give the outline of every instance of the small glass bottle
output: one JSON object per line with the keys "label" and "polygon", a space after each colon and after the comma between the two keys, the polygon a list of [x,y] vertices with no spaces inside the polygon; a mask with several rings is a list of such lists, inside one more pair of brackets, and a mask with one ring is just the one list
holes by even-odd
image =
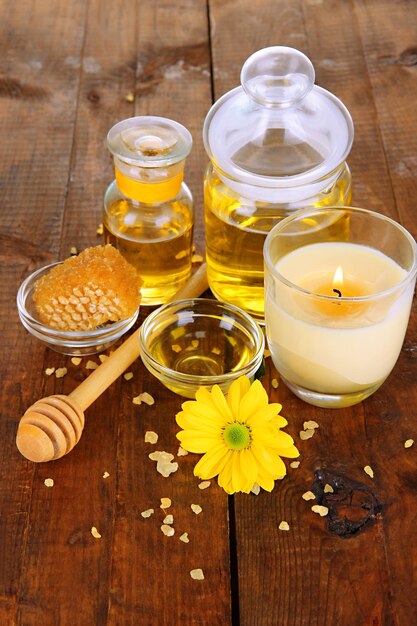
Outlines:
{"label": "small glass bottle", "polygon": [[107,136],[107,145],[114,158],[116,178],[107,189],[104,200],[103,226],[105,242],[114,245],[130,263],[136,267],[143,281],[141,304],[151,306],[165,303],[179,290],[188,279],[191,273],[192,244],[194,219],[192,194],[183,181],[184,164],[192,146],[192,139],[188,130],[180,124],[166,118],[151,116],[139,116],[124,120],[112,127]]}
{"label": "small glass bottle", "polygon": [[203,129],[204,144],[211,162],[205,175],[204,194],[207,272],[210,287],[217,299],[239,306],[262,322],[264,314],[264,296],[263,247],[267,235],[274,225],[298,209],[313,206],[334,206],[351,204],[351,175],[345,160],[353,142],[353,125],[349,112],[337,97],[314,84],[314,69],[309,59],[300,51],[286,47],[272,47],[255,52],[243,65],[240,86],[222,96],[208,112]]}

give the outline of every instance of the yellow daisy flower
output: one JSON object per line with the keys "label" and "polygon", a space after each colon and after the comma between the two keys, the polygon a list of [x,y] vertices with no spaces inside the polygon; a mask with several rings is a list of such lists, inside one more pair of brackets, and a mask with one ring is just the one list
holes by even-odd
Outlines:
{"label": "yellow daisy flower", "polygon": [[182,403],[182,411],[177,414],[176,421],[183,430],[176,434],[183,448],[192,453],[205,453],[195,466],[194,474],[201,479],[210,479],[217,475],[219,485],[228,493],[242,492],[249,493],[256,483],[268,492],[272,490],[276,479],[283,478],[286,473],[286,466],[280,457],[296,458],[300,455],[290,435],[279,430],[288,423],[279,413],[282,407],[279,403],[269,403],[267,394],[261,383],[257,380],[251,385],[247,377],[243,376],[233,382],[226,397],[217,384],[210,391],[202,387],[196,392],[196,400]]}

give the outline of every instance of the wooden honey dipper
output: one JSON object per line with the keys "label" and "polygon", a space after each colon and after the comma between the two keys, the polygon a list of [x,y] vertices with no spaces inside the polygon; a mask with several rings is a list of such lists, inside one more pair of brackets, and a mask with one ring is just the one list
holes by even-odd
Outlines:
{"label": "wooden honey dipper", "polygon": [[[135,332],[75,389],[68,395],[53,395],[39,400],[29,407],[19,422],[16,440],[17,447],[23,456],[34,462],[44,462],[57,459],[70,452],[80,439],[84,424],[84,412],[126,369],[140,355],[139,336],[140,327]],[[208,288],[206,267],[204,263],[187,283],[171,300],[180,300],[199,296]]]}

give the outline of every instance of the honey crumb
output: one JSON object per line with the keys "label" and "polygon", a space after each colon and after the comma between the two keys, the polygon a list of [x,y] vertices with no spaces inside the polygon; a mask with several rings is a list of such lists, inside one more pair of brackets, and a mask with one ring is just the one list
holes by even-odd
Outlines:
{"label": "honey crumb", "polygon": [[97,539],[100,539],[102,536],[98,531],[96,527],[94,526],[93,526],[90,531],[93,537]]}
{"label": "honey crumb", "polygon": [[300,431],[299,434],[301,440],[307,440],[311,438],[315,434],[315,430],[313,429],[308,429],[306,430]]}
{"label": "honey crumb", "polygon": [[201,513],[202,511],[202,507],[200,505],[196,504],[191,504],[191,508],[193,512],[197,515]]}
{"label": "honey crumb", "polygon": [[173,536],[175,533],[175,529],[172,527],[166,524],[162,524],[164,525],[161,525],[161,530],[165,536]]}
{"label": "honey crumb", "polygon": [[55,367],[45,368],[45,373],[47,376],[51,376],[55,371]]}
{"label": "honey crumb", "polygon": [[306,501],[308,501],[314,499],[315,499],[315,495],[313,492],[309,491],[306,492],[302,494],[302,498]]}
{"label": "honey crumb", "polygon": [[192,263],[200,263],[204,260],[203,259],[202,255],[198,254],[193,254],[192,259],[191,258]]}
{"label": "honey crumb", "polygon": [[177,454],[179,457],[188,455],[188,451],[183,448],[180,446],[179,446]]}
{"label": "honey crumb", "polygon": [[78,253],[78,249],[74,246],[73,245],[70,249],[70,254],[73,255],[77,255]]}
{"label": "honey crumb", "polygon": [[220,355],[221,354],[221,350],[217,347],[213,347],[211,351],[212,353],[216,355]]}
{"label": "honey crumb", "polygon": [[107,479],[110,475],[107,471],[105,471],[102,476],[104,478],[102,479]]}
{"label": "honey crumb", "polygon": [[368,465],[367,465],[363,468],[365,473],[372,478],[374,478],[374,473],[372,468]]}
{"label": "honey crumb", "polygon": [[65,367],[61,367],[63,368],[57,368],[55,371],[55,375],[57,379],[64,377],[67,373],[67,368]]}
{"label": "honey crumb", "polygon": [[300,461],[294,461],[290,463],[290,467],[294,469],[297,469],[300,465]]}
{"label": "honey crumb", "polygon": [[172,525],[174,521],[173,515],[171,514],[167,514],[169,515],[166,515],[163,521],[163,523],[168,525]]}
{"label": "honey crumb", "polygon": [[178,463],[174,462],[171,462],[174,457],[175,456],[164,451],[156,451],[148,455],[151,460],[157,461],[157,465],[156,469],[162,476],[167,477],[178,470]]}
{"label": "honey crumb", "polygon": [[173,339],[176,340],[177,340],[184,335],[185,335],[186,331],[185,327],[183,326],[178,326],[172,330],[170,334]]}
{"label": "honey crumb", "polygon": [[328,507],[323,506],[319,505],[313,505],[311,508],[311,510],[315,513],[319,514],[322,518],[323,517],[327,515],[329,510]]}
{"label": "honey crumb", "polygon": [[289,526],[288,522],[284,521],[281,521],[278,528],[282,531],[288,531],[290,530],[290,526]]}
{"label": "honey crumb", "polygon": [[178,344],[172,344],[171,348],[173,352],[180,353],[178,352],[182,351],[182,349],[180,345]]}
{"label": "honey crumb", "polygon": [[156,444],[158,440],[158,434],[153,431],[148,431],[145,433],[145,437],[144,439],[146,443]]}
{"label": "honey crumb", "polygon": [[210,486],[211,482],[212,481],[204,481],[200,483],[199,484],[198,486],[200,490],[204,490],[208,488]]}
{"label": "honey crumb", "polygon": [[413,446],[414,442],[414,440],[412,439],[407,439],[404,443],[404,448],[409,448]]}
{"label": "honey crumb", "polygon": [[78,366],[81,362],[82,359],[79,357],[72,357],[71,360],[72,364],[76,366]]}
{"label": "honey crumb", "polygon": [[260,484],[255,483],[252,488],[251,491],[254,495],[259,495],[261,489],[259,485]]}
{"label": "honey crumb", "polygon": [[166,497],[164,497],[160,499],[161,502],[160,507],[161,509],[165,509],[170,507],[172,503],[171,499]]}
{"label": "honey crumb", "polygon": [[197,348],[199,345],[199,340],[197,339],[193,339],[191,342],[192,349],[193,348]]}
{"label": "honey crumb", "polygon": [[99,360],[102,362],[106,361],[109,357],[109,356],[104,354],[100,354],[99,356]]}
{"label": "honey crumb", "polygon": [[315,421],[314,420],[304,421],[303,428],[305,430],[313,430],[319,428],[319,424]]}
{"label": "honey crumb", "polygon": [[129,103],[133,103],[135,101],[135,97],[134,93],[130,92],[125,96],[125,100]]}
{"label": "honey crumb", "polygon": [[169,477],[171,473],[177,472],[178,468],[178,463],[174,462],[174,463],[163,461],[159,461],[158,460],[156,469],[161,475],[165,477]]}
{"label": "honey crumb", "polygon": [[100,223],[97,228],[96,232],[98,235],[102,235],[104,231],[104,228],[102,223]]}
{"label": "honey crumb", "polygon": [[98,364],[95,362],[91,360],[88,360],[85,366],[87,370],[94,370],[98,368]]}
{"label": "honey crumb", "polygon": [[334,489],[333,488],[330,484],[326,484],[324,487],[324,493],[334,493]]}
{"label": "honey crumb", "polygon": [[46,478],[44,481],[45,486],[48,487],[53,487],[54,485],[54,480],[51,478]]}
{"label": "honey crumb", "polygon": [[278,388],[279,384],[278,380],[275,378],[273,378],[271,382],[271,384],[274,389]]}
{"label": "honey crumb", "polygon": [[136,405],[140,405],[141,403],[141,401],[140,396],[137,396],[132,399],[132,403]]}
{"label": "honey crumb", "polygon": [[144,518],[147,518],[152,517],[150,516],[154,514],[154,509],[152,508],[145,510],[141,512],[141,516]]}
{"label": "honey crumb", "polygon": [[128,381],[132,379],[133,377],[133,372],[126,372],[123,376],[126,381]]}
{"label": "honey crumb", "polygon": [[189,543],[189,539],[188,534],[189,533],[185,532],[179,537],[180,541],[181,541],[185,543]]}
{"label": "honey crumb", "polygon": [[154,404],[155,402],[153,397],[147,392],[140,393],[138,397],[140,401],[139,403],[143,402],[148,405],[150,406]]}
{"label": "honey crumb", "polygon": [[153,452],[148,455],[151,460],[156,461],[171,461],[174,457],[174,455],[170,453],[163,451],[157,451]]}
{"label": "honey crumb", "polygon": [[190,575],[193,580],[204,580],[205,577],[204,576],[203,570],[200,568],[196,569],[194,569],[190,571]]}

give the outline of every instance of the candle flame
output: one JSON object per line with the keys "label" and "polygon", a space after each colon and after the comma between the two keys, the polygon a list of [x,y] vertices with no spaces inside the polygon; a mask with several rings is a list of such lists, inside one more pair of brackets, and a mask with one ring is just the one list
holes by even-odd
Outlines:
{"label": "candle flame", "polygon": [[333,287],[339,290],[343,289],[344,278],[342,269],[340,265],[336,267],[336,269],[333,280]]}

